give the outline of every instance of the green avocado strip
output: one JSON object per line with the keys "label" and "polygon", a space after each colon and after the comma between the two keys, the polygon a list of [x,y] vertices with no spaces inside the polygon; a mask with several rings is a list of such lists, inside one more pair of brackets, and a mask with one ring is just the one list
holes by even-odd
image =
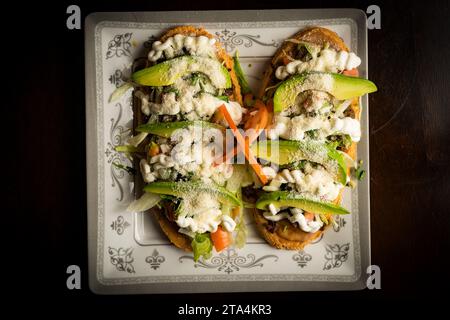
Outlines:
{"label": "green avocado strip", "polygon": [[149,183],[144,187],[144,191],[159,194],[171,195],[182,198],[192,198],[202,191],[210,194],[223,204],[233,206],[242,206],[242,202],[231,192],[224,188],[216,184],[193,181],[189,181],[185,182],[181,181],[177,182],[163,181]]}
{"label": "green avocado strip", "polygon": [[209,129],[209,128],[213,129],[224,130],[224,127],[218,124],[213,123],[205,121],[181,121],[177,122],[156,123],[139,125],[135,130],[139,132],[144,132],[156,135],[167,138],[171,137],[176,130],[181,129],[187,128],[192,126],[195,127],[200,127],[205,129]]}
{"label": "green avocado strip", "polygon": [[269,204],[273,204],[276,208],[285,207],[293,207],[301,209],[305,211],[320,214],[349,214],[350,212],[344,208],[339,206],[332,203],[318,201],[312,200],[296,194],[284,191],[276,191],[274,192],[266,193],[259,198],[256,203],[256,208],[262,210],[266,210],[266,208]]}
{"label": "green avocado strip", "polygon": [[302,160],[306,160],[321,164],[336,176],[337,181],[344,185],[347,183],[347,168],[343,156],[329,145],[319,142],[310,141],[274,140],[264,140],[256,143],[251,146],[251,149],[258,158],[280,165],[285,165]]}
{"label": "green avocado strip", "polygon": [[[174,58],[133,73],[131,77],[134,82],[141,85],[156,87],[172,85],[177,79],[191,73],[198,72],[202,73],[209,77],[212,83],[218,88],[226,89],[232,86],[230,75],[226,67],[222,65],[219,61],[211,58],[191,56],[182,56],[180,57]],[[216,76],[218,72],[220,76]]]}
{"label": "green avocado strip", "polygon": [[293,75],[278,86],[274,94],[274,112],[278,113],[294,105],[297,97],[302,92],[308,90],[313,90],[326,91],[337,99],[342,100],[360,96],[377,91],[376,85],[371,81],[361,78],[346,76],[341,74],[321,72],[305,72],[305,73]]}

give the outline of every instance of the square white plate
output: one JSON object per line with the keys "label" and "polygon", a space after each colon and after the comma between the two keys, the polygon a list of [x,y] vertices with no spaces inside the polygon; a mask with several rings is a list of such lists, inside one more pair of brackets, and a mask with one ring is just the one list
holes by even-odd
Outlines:
{"label": "square white plate", "polygon": [[346,189],[342,205],[351,210],[351,215],[339,218],[337,227],[329,229],[322,238],[300,251],[277,250],[268,245],[257,235],[250,217],[248,221],[249,235],[247,245],[242,249],[231,248],[213,256],[210,260],[194,262],[192,256],[170,245],[150,214],[130,214],[124,210],[133,198],[133,178],[112,163],[131,164],[113,148],[126,142],[132,122],[131,93],[114,103],[108,103],[109,96],[121,82],[121,76],[126,73],[134,59],[145,56],[151,43],[168,28],[182,24],[201,25],[220,40],[231,56],[238,49],[244,70],[248,75],[251,85],[256,88],[266,64],[282,41],[306,26],[313,25],[323,26],[335,30],[362,60],[360,71],[361,77],[367,77],[367,36],[364,12],[354,9],[321,10],[218,11],[198,12],[92,13],[86,20],[86,104],[89,258],[90,288],[97,293],[143,293],[324,290],[343,290],[360,289],[365,286],[365,271],[370,262],[368,118],[367,96],[361,99],[363,137],[358,146],[358,158],[364,160],[367,176],[354,190]]}

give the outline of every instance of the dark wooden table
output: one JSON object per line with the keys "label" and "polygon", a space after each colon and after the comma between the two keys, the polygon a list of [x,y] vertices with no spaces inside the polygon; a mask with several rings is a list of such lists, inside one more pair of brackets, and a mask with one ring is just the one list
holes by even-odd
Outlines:
{"label": "dark wooden table", "polygon": [[[33,5],[20,8],[20,23],[27,28],[11,37],[1,50],[11,58],[6,60],[8,75],[4,81],[13,92],[11,102],[4,106],[8,116],[5,120],[11,126],[4,144],[3,158],[6,162],[2,169],[7,172],[6,200],[8,212],[4,212],[2,227],[9,229],[9,211],[14,213],[13,225],[16,241],[2,245],[8,256],[12,250],[14,259],[7,259],[14,290],[35,299],[49,295],[69,302],[75,299],[98,301],[165,303],[174,307],[167,312],[175,312],[174,306],[201,301],[205,303],[273,303],[281,306],[299,301],[320,302],[323,298],[335,301],[385,299],[434,297],[436,290],[448,282],[450,180],[450,94],[449,6],[447,2],[426,1],[421,4],[398,3],[313,1],[301,7],[355,7],[365,10],[369,4],[377,3],[381,8],[381,30],[369,30],[369,76],[378,86],[379,92],[370,95],[371,227],[372,261],[382,268],[382,290],[334,293],[224,294],[160,296],[153,297],[113,298],[93,296],[87,284],[86,184],[85,167],[84,36],[82,30],[68,31],[65,26],[66,8],[71,2],[65,1],[47,8]],[[248,2],[235,4],[228,2],[195,1],[191,3],[160,2],[156,7],[154,1],[138,1],[133,4],[115,1],[93,4],[83,0],[80,4],[83,16],[95,11],[176,10],[187,9],[242,9],[289,8],[289,4],[278,1],[265,1],[254,7]],[[72,263],[82,267],[82,291],[66,290],[66,267]],[[23,45],[17,57],[15,47],[18,43]]]}

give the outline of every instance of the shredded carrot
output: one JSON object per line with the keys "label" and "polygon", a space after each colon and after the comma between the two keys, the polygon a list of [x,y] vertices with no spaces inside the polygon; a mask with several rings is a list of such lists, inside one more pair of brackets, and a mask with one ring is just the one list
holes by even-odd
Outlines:
{"label": "shredded carrot", "polygon": [[226,231],[220,226],[219,226],[217,230],[217,231],[211,233],[210,235],[214,246],[217,252],[221,251],[227,247],[232,243],[232,236],[230,232]]}
{"label": "shredded carrot", "polygon": [[220,123],[224,118],[223,114],[219,111],[220,110],[216,111],[211,119],[212,122],[215,123]]}
{"label": "shredded carrot", "polygon": [[269,112],[267,107],[259,100],[255,101],[255,106],[257,109],[256,113],[247,120],[244,126],[245,130],[252,129],[253,129],[257,131],[260,130],[265,129],[269,123]]}
{"label": "shredded carrot", "polygon": [[252,93],[248,93],[244,95],[244,106],[247,107],[253,107],[254,103],[254,97]]}
{"label": "shredded carrot", "polygon": [[238,207],[234,207],[231,211],[231,215],[233,219],[235,219],[239,216],[241,208],[240,206],[236,206]]}
{"label": "shredded carrot", "polygon": [[250,164],[259,178],[262,184],[264,185],[268,182],[266,177],[262,171],[262,167],[258,164],[256,159],[249,147],[249,138],[244,139],[244,138],[239,131],[231,116],[223,103],[219,108],[223,114],[237,140],[238,144],[241,149],[243,148],[244,154]]}
{"label": "shredded carrot", "polygon": [[[249,139],[248,143],[251,144],[257,139],[264,129],[270,124],[272,120],[273,108],[273,102],[274,101],[270,100],[267,106],[260,100],[255,100],[255,108],[258,110],[254,110],[255,114],[250,116],[247,120],[244,125],[244,129],[247,130],[252,129],[252,131],[248,138]],[[237,154],[239,148],[235,147],[223,157],[223,162],[227,162]],[[223,113],[219,112],[221,114]]]}
{"label": "shredded carrot", "polygon": [[343,74],[349,76],[358,77],[359,73],[357,69],[355,67],[354,69],[349,70],[345,70],[344,69]]}
{"label": "shredded carrot", "polygon": [[159,144],[155,144],[157,143],[152,142],[150,147],[148,151],[149,156],[153,157],[154,156],[160,153],[160,149],[158,145]]}

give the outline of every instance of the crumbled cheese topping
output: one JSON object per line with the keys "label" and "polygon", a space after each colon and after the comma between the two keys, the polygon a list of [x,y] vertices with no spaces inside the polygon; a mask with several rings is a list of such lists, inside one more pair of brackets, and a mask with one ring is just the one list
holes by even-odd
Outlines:
{"label": "crumbled cheese topping", "polygon": [[350,70],[356,68],[361,64],[361,60],[355,53],[351,52],[349,53],[345,51],[338,51],[331,49],[322,49],[317,57],[313,57],[311,60],[304,62],[299,60],[295,60],[289,63],[285,66],[279,66],[276,70],[275,74],[276,78],[283,80],[289,76],[294,74],[298,74],[309,71],[316,71],[337,73],[346,70]]}
{"label": "crumbled cheese topping", "polygon": [[[340,191],[343,187],[343,185],[334,181],[334,177],[322,166],[318,165],[314,167],[308,162],[302,170],[298,169],[292,170],[284,169],[276,174],[273,178],[269,177],[270,183],[262,188],[266,191],[278,191],[283,184],[287,184],[289,189],[297,193],[310,197],[318,198],[322,201],[332,201],[336,199]],[[269,206],[269,210],[273,213],[275,209]]]}
{"label": "crumbled cheese topping", "polygon": [[216,39],[203,36],[190,36],[181,34],[177,34],[174,36],[169,38],[163,43],[159,41],[155,41],[152,45],[152,49],[149,53],[147,58],[151,61],[156,61],[161,58],[163,54],[165,59],[170,59],[183,54],[183,48],[191,55],[200,56],[211,57],[215,56],[216,49],[215,42],[216,44]]}

